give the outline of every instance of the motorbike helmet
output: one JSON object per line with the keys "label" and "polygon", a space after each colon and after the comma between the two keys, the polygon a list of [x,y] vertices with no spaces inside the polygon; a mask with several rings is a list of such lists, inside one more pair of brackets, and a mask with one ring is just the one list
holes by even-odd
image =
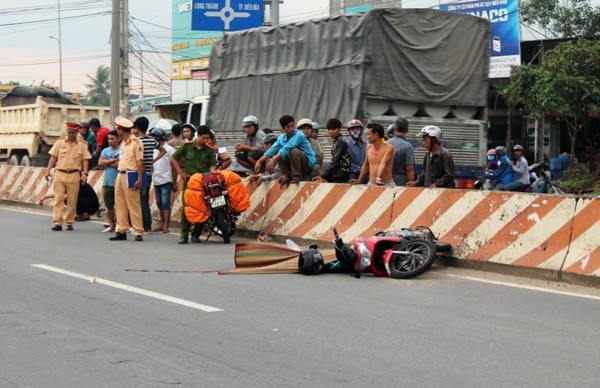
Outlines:
{"label": "motorbike helmet", "polygon": [[513,148],[513,151],[524,151],[524,150],[523,146],[517,144],[517,146],[516,144]]}
{"label": "motorbike helmet", "polygon": [[428,136],[433,139],[434,138],[439,143],[441,143],[442,137],[442,130],[438,127],[433,125],[429,125],[424,127],[423,127],[417,136],[420,137]]}
{"label": "motorbike helmet", "polygon": [[323,257],[319,251],[315,248],[310,247],[308,250],[304,250],[300,252],[298,262],[298,268],[300,272],[306,275],[314,275],[318,274],[322,271],[324,263]]}
{"label": "motorbike helmet", "polygon": [[499,156],[506,155],[507,151],[505,147],[503,146],[497,146],[495,149],[496,154]]}
{"label": "motorbike helmet", "polygon": [[155,128],[151,130],[150,135],[151,136],[155,138],[158,138],[164,141],[165,139],[166,141],[166,132],[161,128]]}
{"label": "motorbike helmet", "polygon": [[276,141],[278,136],[274,134],[270,133],[265,136],[264,141],[265,144],[272,144]]}
{"label": "motorbike helmet", "polygon": [[394,132],[395,128],[394,124],[390,124],[387,129],[387,134],[388,138],[390,138],[394,136]]}
{"label": "motorbike helmet", "polygon": [[194,135],[196,133],[196,129],[194,125],[190,123],[186,123],[181,125],[182,130],[187,127],[188,128],[191,130],[192,135]]}
{"label": "motorbike helmet", "polygon": [[349,131],[352,128],[359,127],[362,129],[363,129],[363,125],[361,121],[357,119],[352,119],[347,123],[347,127]]}
{"label": "motorbike helmet", "polygon": [[257,117],[252,115],[247,115],[249,116],[244,117],[242,121],[242,127],[253,124],[254,125],[258,127],[258,122],[259,124]]}
{"label": "motorbike helmet", "polygon": [[487,155],[494,155],[495,157],[496,153],[495,149],[490,149],[487,151]]}

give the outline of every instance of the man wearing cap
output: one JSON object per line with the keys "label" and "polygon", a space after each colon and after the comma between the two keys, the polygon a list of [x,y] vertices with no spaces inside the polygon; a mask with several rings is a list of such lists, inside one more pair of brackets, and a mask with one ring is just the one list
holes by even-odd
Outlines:
{"label": "man wearing cap", "polygon": [[[210,129],[206,126],[199,126],[196,137],[193,141],[185,143],[177,148],[170,158],[172,166],[184,183],[182,192],[181,201],[180,234],[179,244],[187,244],[190,232],[191,225],[186,216],[185,211],[185,192],[187,188],[187,183],[190,177],[197,173],[204,173],[216,171],[217,161],[212,150],[207,145],[210,139]],[[193,243],[200,243],[201,241],[199,236],[202,231],[202,225],[196,224],[191,232]],[[183,168],[179,165],[179,160],[185,160]],[[175,186],[177,181],[173,181]]]}
{"label": "man wearing cap", "polygon": [[[350,137],[347,141],[349,146],[349,150],[351,159],[350,179],[357,179],[359,176],[367,154],[367,143],[362,139],[363,125],[361,121],[357,119],[352,119],[347,123],[347,127]],[[360,182],[365,184],[366,182]]]}
{"label": "man wearing cap", "polygon": [[252,171],[253,171],[257,160],[262,157],[263,153],[265,133],[259,129],[258,119],[254,115],[245,116],[242,122],[242,127],[245,134],[244,143],[238,143],[235,147],[235,156],[238,163],[242,166]]}
{"label": "man wearing cap", "polygon": [[394,153],[393,168],[392,172],[394,181],[397,186],[406,186],[407,182],[414,181],[415,179],[414,166],[414,147],[405,137],[408,130],[409,121],[402,117],[398,117],[393,124],[393,134],[387,142],[394,147]]}
{"label": "man wearing cap", "polygon": [[[136,136],[143,144],[143,165],[147,180],[147,182],[140,190],[140,201],[142,209],[142,215],[144,234],[148,234],[151,233],[152,225],[152,216],[149,203],[149,195],[153,171],[153,164],[160,159],[166,154],[165,150],[154,138],[147,135],[147,131],[149,126],[149,121],[145,116],[140,116],[133,122],[132,134]],[[158,151],[157,157],[154,157],[154,150]]]}
{"label": "man wearing cap", "polygon": [[312,170],[311,174],[311,178],[315,177],[320,175],[323,168],[323,164],[324,156],[321,145],[316,139],[312,137],[313,125],[312,127],[313,121],[307,118],[304,118],[298,121],[298,129],[302,131],[306,137],[309,142],[314,153],[315,153],[316,161],[315,165]]}
{"label": "man wearing cap", "polygon": [[[67,226],[67,230],[73,230],[73,224],[76,212],[77,199],[81,182],[85,182],[87,179],[91,156],[89,152],[87,142],[82,139],[78,139],[78,134],[81,124],[74,122],[66,122],[67,136],[59,138],[49,152],[51,157],[47,167],[45,178],[49,181],[53,178],[54,205],[53,210],[53,231],[61,231],[63,220],[63,199],[66,194],[67,202],[67,212],[65,221]],[[54,174],[52,177],[52,170],[54,167]]]}
{"label": "man wearing cap", "polygon": [[316,122],[312,122],[312,126],[311,137],[316,140],[318,139],[318,135],[320,127],[318,123]]}
{"label": "man wearing cap", "polygon": [[[108,239],[112,241],[116,241],[127,240],[128,220],[130,220],[135,234],[135,241],[143,241],[143,228],[140,199],[140,191],[144,172],[143,167],[143,143],[131,133],[133,122],[121,116],[117,116],[114,121],[118,134],[121,139],[121,144],[120,157],[118,165],[118,175],[115,184],[116,218],[116,235]],[[128,177],[128,172],[135,172],[138,174],[130,174],[136,178],[131,188]]]}
{"label": "man wearing cap", "polygon": [[278,179],[282,187],[292,183],[298,183],[305,177],[309,177],[313,168],[316,163],[316,158],[311,146],[304,134],[296,128],[294,118],[290,115],[284,115],[279,120],[284,133],[279,136],[273,146],[266,151],[261,158],[257,161],[254,169],[257,174],[264,170],[262,165],[268,158],[272,158],[267,165],[265,170],[269,171],[273,169],[273,164],[277,162],[281,170],[282,176]]}

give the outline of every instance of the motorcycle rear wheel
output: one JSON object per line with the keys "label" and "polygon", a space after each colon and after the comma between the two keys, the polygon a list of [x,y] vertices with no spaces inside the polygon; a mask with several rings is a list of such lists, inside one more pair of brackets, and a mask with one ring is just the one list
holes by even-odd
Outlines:
{"label": "motorcycle rear wheel", "polygon": [[436,257],[436,249],[434,244],[429,241],[420,239],[415,239],[402,242],[393,248],[394,252],[389,260],[388,267],[389,273],[392,278],[401,279],[409,279],[417,276],[428,270],[432,265]]}
{"label": "motorcycle rear wheel", "polygon": [[228,244],[231,242],[230,237],[231,236],[230,231],[229,220],[225,213],[225,208],[214,209],[214,213],[213,215],[216,221],[216,225],[220,231],[219,235],[223,238],[224,243]]}

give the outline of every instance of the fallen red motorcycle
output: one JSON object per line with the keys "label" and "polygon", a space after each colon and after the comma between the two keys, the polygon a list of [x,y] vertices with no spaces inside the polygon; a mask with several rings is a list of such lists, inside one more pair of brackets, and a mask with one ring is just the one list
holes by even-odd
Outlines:
{"label": "fallen red motorcycle", "polygon": [[314,246],[310,249],[301,253],[299,259],[299,268],[302,273],[307,274],[348,272],[359,278],[363,272],[369,272],[377,276],[388,276],[398,279],[408,279],[413,278],[427,271],[432,265],[438,253],[451,251],[452,247],[447,243],[439,242],[437,238],[429,228],[420,226],[414,229],[405,228],[398,231],[379,232],[374,236],[367,238],[357,237],[351,245],[345,244],[335,228],[333,229],[335,237],[334,243],[335,247],[336,260],[330,263],[323,264],[322,258]]}

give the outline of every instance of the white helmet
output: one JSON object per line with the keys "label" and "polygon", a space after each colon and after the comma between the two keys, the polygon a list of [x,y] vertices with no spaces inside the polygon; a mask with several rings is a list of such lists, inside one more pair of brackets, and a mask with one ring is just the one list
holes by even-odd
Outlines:
{"label": "white helmet", "polygon": [[258,120],[256,116],[250,115],[245,117],[244,117],[242,121],[242,126],[253,124],[256,126],[258,126]]}
{"label": "white helmet", "polygon": [[428,136],[434,138],[436,138],[437,142],[441,142],[442,138],[442,131],[439,127],[431,125],[429,125],[422,128],[418,135],[419,137]]}

